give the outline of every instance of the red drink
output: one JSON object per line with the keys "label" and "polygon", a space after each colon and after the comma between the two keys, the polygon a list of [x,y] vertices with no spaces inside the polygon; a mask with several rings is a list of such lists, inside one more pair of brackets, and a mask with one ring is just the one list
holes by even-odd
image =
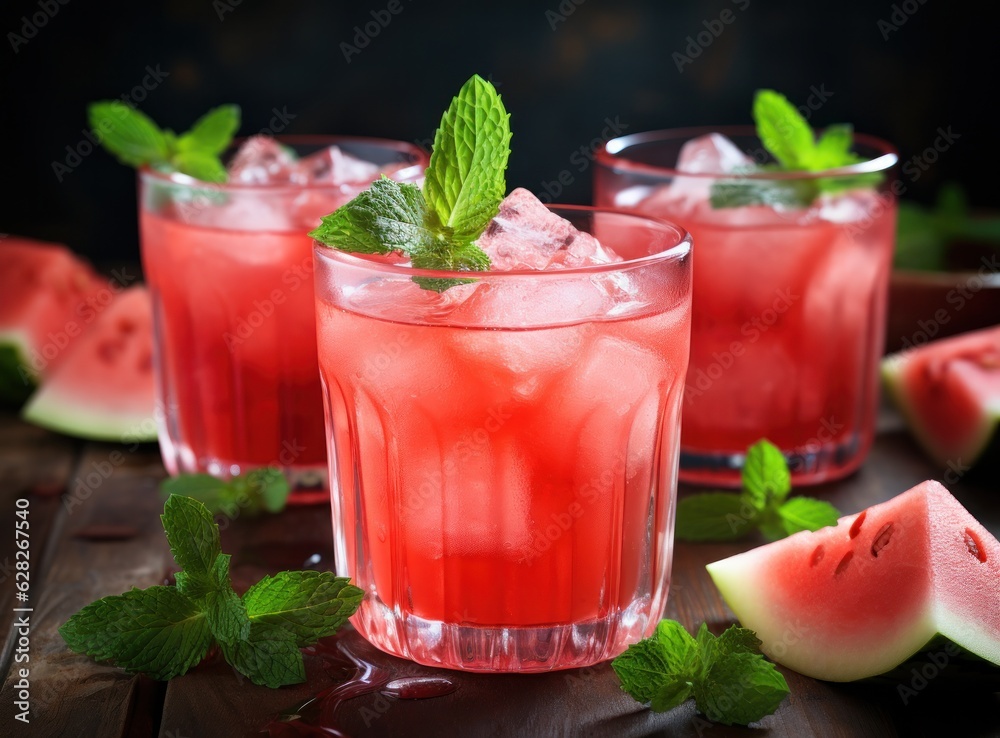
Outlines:
{"label": "red drink", "polygon": [[[710,184],[725,177],[721,171],[692,174],[665,168],[676,163],[681,146],[705,131],[643,133],[614,142],[599,157],[594,201],[676,221],[691,233],[695,247],[691,362],[686,384],[683,415],[681,478],[685,481],[738,486],[745,449],[765,436],[787,454],[796,484],[815,483],[847,475],[863,461],[872,442],[877,398],[877,365],[883,341],[887,286],[895,229],[895,200],[883,181],[882,190],[856,189],[822,196],[810,206],[768,207],[759,205],[713,208],[709,201]],[[748,137],[733,136],[745,151],[761,151]],[[892,150],[873,140],[867,148],[874,157]]]}
{"label": "red drink", "polygon": [[[145,170],[141,176],[142,196],[140,214],[144,272],[153,297],[159,398],[162,410],[160,438],[165,464],[171,473],[205,472],[224,477],[267,465],[280,467],[303,486],[314,486],[325,478],[325,441],[316,353],[311,241],[305,234],[326,213],[351,199],[371,182],[372,173],[362,181],[337,184],[277,183],[209,185],[178,175],[168,176]],[[395,177],[418,177],[426,161],[424,154],[406,144],[360,139],[299,141],[305,150],[336,144],[361,159],[396,170]],[[326,500],[326,491],[313,491],[311,498]],[[307,501],[302,492],[292,499]]]}
{"label": "red drink", "polygon": [[363,635],[383,650],[424,663],[477,671],[537,671],[582,666],[612,657],[656,627],[665,602],[671,557],[681,383],[687,364],[690,315],[690,244],[673,225],[582,208],[559,211],[627,261],[562,271],[475,273],[474,281],[438,293],[419,288],[411,279],[416,270],[316,247],[319,352],[331,446],[338,573],[351,577],[368,595],[352,621]]}

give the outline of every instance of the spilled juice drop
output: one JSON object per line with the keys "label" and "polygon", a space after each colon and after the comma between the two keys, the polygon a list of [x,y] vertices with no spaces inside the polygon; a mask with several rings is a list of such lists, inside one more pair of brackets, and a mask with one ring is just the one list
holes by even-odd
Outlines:
{"label": "spilled juice drop", "polygon": [[369,662],[353,653],[339,635],[306,648],[305,653],[321,657],[324,671],[339,682],[283,712],[268,723],[262,731],[273,738],[287,738],[302,736],[326,736],[334,738],[351,738],[337,726],[337,710],[347,701],[363,695],[379,692],[384,696],[399,699],[424,699],[442,696],[456,691],[457,685],[446,677],[430,676],[426,677],[416,676],[393,678],[389,670]]}
{"label": "spilled juice drop", "polygon": [[444,677],[407,677],[390,681],[381,690],[383,695],[400,699],[421,699],[432,698],[446,695],[456,691],[457,685],[449,679]]}

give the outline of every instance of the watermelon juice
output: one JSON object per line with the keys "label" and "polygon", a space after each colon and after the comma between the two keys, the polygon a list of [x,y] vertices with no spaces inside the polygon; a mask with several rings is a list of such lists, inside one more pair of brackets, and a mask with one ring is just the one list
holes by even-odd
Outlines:
{"label": "watermelon juice", "polygon": [[153,301],[161,450],[170,474],[200,472],[226,477],[264,466],[280,466],[302,490],[293,494],[292,501],[325,501],[326,447],[316,353],[311,241],[305,234],[327,213],[352,198],[385,170],[398,179],[415,179],[422,174],[427,155],[409,144],[371,139],[289,139],[304,156],[299,159],[270,139],[249,139],[230,164],[230,181],[223,185],[206,184],[181,175],[142,171],[140,216],[143,268]]}
{"label": "watermelon juice", "polygon": [[688,357],[690,320],[690,240],[675,226],[634,216],[582,208],[556,211],[626,260],[575,269],[477,273],[472,280],[439,293],[418,287],[412,276],[454,277],[455,273],[424,271],[315,246],[319,350],[329,431],[337,568],[368,594],[352,621],[365,637],[383,650],[427,664],[477,671],[538,671],[582,666],[613,657],[654,628],[662,614],[669,581],[681,392]]}
{"label": "watermelon juice", "polygon": [[[681,480],[737,487],[746,447],[765,437],[786,452],[796,485],[816,483],[845,476],[861,464],[872,442],[877,401],[877,370],[884,333],[888,278],[894,241],[896,205],[886,176],[877,187],[848,188],[819,198],[810,205],[712,207],[711,186],[718,181],[742,183],[768,174],[725,177],[726,170],[763,161],[763,150],[755,138],[734,132],[733,141],[697,130],[644,133],[612,141],[598,156],[594,202],[673,220],[688,229],[697,245],[694,276],[691,362],[686,383],[683,417]],[[857,151],[874,159],[869,171],[884,172],[896,161],[890,146],[861,136]],[[804,187],[818,175],[800,174]],[[857,176],[848,172],[826,178]]]}

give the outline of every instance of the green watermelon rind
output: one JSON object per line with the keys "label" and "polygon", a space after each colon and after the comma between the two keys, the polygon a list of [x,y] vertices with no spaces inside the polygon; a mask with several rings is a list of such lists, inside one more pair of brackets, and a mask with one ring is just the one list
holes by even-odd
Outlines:
{"label": "green watermelon rind", "polygon": [[36,373],[32,370],[27,358],[27,353],[24,340],[19,334],[8,332],[0,332],[0,404],[7,404],[19,406],[34,392],[38,385],[39,379]]}
{"label": "green watermelon rind", "polygon": [[970,434],[970,443],[964,448],[943,450],[929,432],[907,393],[903,375],[904,370],[908,363],[908,358],[904,352],[887,356],[882,360],[880,369],[883,383],[893,402],[903,416],[911,432],[920,445],[933,460],[943,466],[958,463],[971,467],[979,460],[994,441],[1000,439],[1000,406],[987,405],[981,417],[979,427],[974,434]]}
{"label": "green watermelon rind", "polygon": [[158,440],[153,417],[138,415],[129,416],[95,407],[84,407],[43,386],[31,398],[22,410],[22,418],[34,424],[59,433],[89,440],[114,442],[127,444],[152,442]]}

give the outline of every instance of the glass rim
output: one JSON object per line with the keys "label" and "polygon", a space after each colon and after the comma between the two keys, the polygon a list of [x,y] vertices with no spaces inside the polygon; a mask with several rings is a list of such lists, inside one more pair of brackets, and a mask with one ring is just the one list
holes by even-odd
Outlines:
{"label": "glass rim", "polygon": [[366,268],[383,274],[422,278],[479,280],[556,279],[569,276],[603,274],[661,262],[676,262],[690,254],[692,249],[692,238],[688,231],[673,221],[644,214],[640,214],[617,208],[567,204],[545,204],[551,212],[588,213],[599,213],[620,216],[633,221],[646,223],[657,227],[662,232],[671,232],[676,238],[672,245],[660,251],[634,258],[606,264],[596,264],[570,268],[541,270],[523,269],[499,271],[461,271],[425,269],[374,260],[363,254],[342,251],[313,240],[314,253],[320,254],[350,266]]}
{"label": "glass rim", "polygon": [[618,173],[632,173],[658,177],[677,177],[719,179],[723,177],[756,180],[809,180],[821,178],[848,177],[871,173],[886,172],[899,162],[898,152],[892,144],[875,136],[854,132],[853,137],[854,142],[879,152],[879,156],[855,164],[813,172],[799,171],[777,172],[686,172],[672,167],[649,164],[628,159],[621,155],[629,148],[643,144],[681,141],[712,133],[718,133],[732,137],[737,136],[759,138],[753,126],[729,126],[716,127],[704,126],[653,130],[635,133],[610,139],[596,150],[596,161],[598,166],[602,166]]}
{"label": "glass rim", "polygon": [[[429,153],[417,144],[402,140],[350,135],[296,134],[272,136],[277,142],[288,145],[336,145],[340,143],[355,143],[395,150],[415,156],[415,162],[391,173],[391,178],[403,181],[410,181],[420,176],[429,164]],[[342,187],[361,184],[368,185],[370,180],[333,184],[322,183],[305,185],[288,183],[259,184],[235,182],[207,182],[179,172],[160,172],[144,164],[138,171],[140,178],[154,180],[167,184],[178,185],[186,187],[219,191],[266,193],[273,192],[295,192],[329,190],[340,192]],[[233,139],[232,145],[239,145],[254,136],[241,136]]]}

